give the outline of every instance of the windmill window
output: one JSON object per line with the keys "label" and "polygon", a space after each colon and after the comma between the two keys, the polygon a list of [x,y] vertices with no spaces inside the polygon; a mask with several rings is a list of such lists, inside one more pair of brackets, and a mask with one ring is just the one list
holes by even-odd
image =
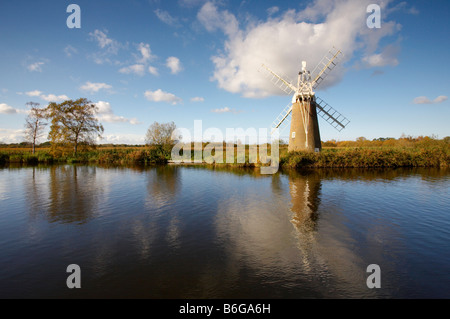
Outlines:
{"label": "windmill window", "polygon": [[292,138],[295,138],[296,134],[296,132],[292,132]]}

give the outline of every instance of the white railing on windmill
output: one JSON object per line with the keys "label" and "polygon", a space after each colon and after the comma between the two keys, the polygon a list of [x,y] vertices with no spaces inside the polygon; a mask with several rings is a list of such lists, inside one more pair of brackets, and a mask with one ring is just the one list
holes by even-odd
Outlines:
{"label": "white railing on windmill", "polygon": [[319,115],[332,126],[339,131],[345,128],[350,122],[347,118],[333,108],[321,99],[316,97],[314,91],[337,65],[342,56],[342,52],[333,47],[323,58],[311,73],[307,69],[307,65],[305,61],[302,62],[302,70],[299,74],[297,86],[293,85],[290,80],[284,78],[269,68],[267,65],[263,64],[261,69],[266,71],[265,73],[272,83],[278,87],[284,92],[289,95],[293,94],[292,103],[287,106],[274,121],[272,125],[272,134],[277,128],[280,132],[287,127],[287,120],[292,112],[292,107],[299,97],[303,98],[307,96],[311,97],[316,101],[317,113]]}

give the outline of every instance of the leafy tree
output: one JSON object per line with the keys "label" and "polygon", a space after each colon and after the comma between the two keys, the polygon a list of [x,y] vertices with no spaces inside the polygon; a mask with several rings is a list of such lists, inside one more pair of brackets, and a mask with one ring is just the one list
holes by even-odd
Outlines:
{"label": "leafy tree", "polygon": [[36,144],[41,136],[46,125],[47,125],[46,120],[46,110],[39,108],[40,103],[29,102],[25,104],[31,108],[29,113],[26,119],[25,128],[25,139],[32,144],[32,153],[35,154],[35,148]]}
{"label": "leafy tree", "polygon": [[166,123],[162,123],[154,122],[148,129],[146,136],[146,145],[157,145],[161,146],[166,145],[171,145],[175,142],[172,139],[172,133],[176,130],[176,126],[174,122]]}
{"label": "leafy tree", "polygon": [[175,136],[176,130],[176,126],[174,122],[166,123],[162,123],[154,122],[148,129],[145,140],[147,145],[151,146],[151,151],[155,152],[154,156],[167,159],[170,159],[173,146],[181,139],[181,136]]}
{"label": "leafy tree", "polygon": [[47,114],[50,119],[51,117],[51,124],[49,136],[49,140],[52,142],[52,146],[61,145],[67,145],[73,147],[74,154],[76,155],[78,150],[78,146],[82,144],[92,145],[95,144],[95,137],[100,137],[104,130],[103,126],[99,122],[96,116],[97,106],[90,101],[84,98],[79,99],[74,101],[70,99],[59,104],[53,102],[49,104],[47,108],[48,112]]}

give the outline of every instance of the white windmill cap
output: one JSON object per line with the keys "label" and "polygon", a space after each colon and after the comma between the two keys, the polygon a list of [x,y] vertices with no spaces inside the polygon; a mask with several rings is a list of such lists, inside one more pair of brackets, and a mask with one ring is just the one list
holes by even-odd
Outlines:
{"label": "white windmill cap", "polygon": [[302,61],[302,71],[305,72],[306,70],[306,61]]}

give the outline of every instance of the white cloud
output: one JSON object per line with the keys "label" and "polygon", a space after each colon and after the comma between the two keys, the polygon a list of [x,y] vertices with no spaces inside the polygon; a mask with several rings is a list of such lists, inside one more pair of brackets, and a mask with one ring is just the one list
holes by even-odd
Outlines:
{"label": "white cloud", "polygon": [[108,52],[113,54],[117,54],[120,47],[120,43],[115,40],[108,38],[107,33],[109,31],[105,30],[104,32],[97,29],[93,32],[89,33],[89,35],[93,40],[97,42],[98,46],[102,49],[104,49]]}
{"label": "white cloud", "polygon": [[96,103],[97,109],[97,116],[99,120],[99,121],[103,122],[112,123],[129,123],[133,125],[136,125],[141,123],[135,118],[129,119],[122,116],[119,116],[115,114],[114,113],[109,102],[100,101]]}
{"label": "white cloud", "polygon": [[118,54],[119,49],[126,47],[126,45],[123,45],[119,42],[111,38],[109,38],[107,34],[109,32],[106,30],[102,31],[98,29],[93,32],[90,32],[89,35],[90,39],[96,42],[98,46],[101,50],[97,52],[90,54],[89,56],[94,62],[98,64],[109,63],[113,64],[114,63],[120,63],[117,61],[111,61],[112,57]]}
{"label": "white cloud", "polygon": [[151,52],[150,45],[148,44],[143,43],[139,43],[138,47],[138,51],[139,51],[142,57],[141,58],[137,58],[137,62],[141,64],[144,64],[151,60],[152,60],[156,57],[154,56],[153,56]]}
{"label": "white cloud", "polygon": [[[291,10],[279,12],[277,17],[270,17],[265,21],[256,21],[240,26],[238,20],[232,13],[220,9],[212,2],[208,2],[200,9],[197,18],[209,32],[222,31],[227,37],[221,53],[211,58],[216,67],[211,80],[217,81],[219,87],[233,93],[239,93],[246,97],[261,97],[282,93],[258,71],[262,63],[265,63],[278,73],[285,74],[292,79],[296,79],[302,60],[308,61],[308,67],[312,71],[322,58],[333,46],[343,51],[344,56],[338,69],[331,73],[320,87],[324,88],[337,83],[344,75],[343,64],[353,58],[355,53],[361,53],[367,60],[358,62],[368,67],[384,65],[398,65],[396,54],[399,48],[393,45],[380,49],[380,40],[399,31],[400,27],[397,23],[387,20],[387,16],[383,17],[383,28],[375,30],[366,27],[366,8],[373,0],[317,0],[302,11]],[[391,1],[387,0],[380,4],[383,10]]]}
{"label": "white cloud", "polygon": [[183,69],[180,60],[176,57],[168,57],[166,61],[166,66],[170,69],[172,74],[176,74],[180,72]]}
{"label": "white cloud", "polygon": [[0,103],[0,114],[9,114],[7,115],[16,114],[27,114],[28,112],[28,110],[18,109],[4,103]]}
{"label": "white cloud", "polygon": [[69,97],[66,95],[58,95],[50,94],[46,95],[42,94],[41,96],[40,94],[40,98],[48,102],[58,102],[66,100],[69,100]]}
{"label": "white cloud", "polygon": [[216,113],[225,113],[232,112],[232,110],[230,108],[226,107],[225,107],[221,109],[215,109],[211,110],[211,112]]}
{"label": "white cloud", "polygon": [[88,81],[83,85],[79,88],[82,90],[91,93],[95,93],[101,90],[102,89],[111,89],[112,87],[112,86],[105,83],[93,83]]}
{"label": "white cloud", "polygon": [[42,66],[46,63],[42,62],[34,62],[36,63],[29,64],[27,67],[27,69],[31,72],[42,72]]}
{"label": "white cloud", "polygon": [[413,101],[414,104],[436,104],[444,102],[448,100],[448,97],[446,96],[439,96],[433,100],[431,100],[425,96],[419,96],[421,97],[416,97]]}
{"label": "white cloud", "polygon": [[212,2],[208,2],[203,5],[197,16],[198,20],[204,25],[207,30],[211,32],[219,29],[229,36],[232,36],[238,33],[239,29],[239,24],[237,20],[234,15],[226,11],[219,12],[216,6]]}
{"label": "white cloud", "polygon": [[214,109],[210,111],[213,113],[232,113],[237,114],[243,112],[241,111],[237,111],[233,109],[227,108],[229,107],[223,107],[225,108]]}
{"label": "white cloud", "polygon": [[142,64],[135,64],[130,66],[122,68],[118,71],[121,73],[128,74],[135,74],[141,76],[143,76],[145,73],[145,66]]}
{"label": "white cloud", "polygon": [[154,12],[158,18],[160,20],[166,24],[172,26],[179,26],[178,19],[173,17],[169,14],[169,12],[162,10],[158,9],[154,11]]}
{"label": "white cloud", "polygon": [[4,103],[1,103],[0,106],[0,113],[3,114],[16,114],[17,112],[18,111],[14,108]]}
{"label": "white cloud", "polygon": [[149,101],[158,102],[162,102],[171,103],[173,106],[182,102],[182,99],[178,97],[171,93],[165,92],[160,89],[159,89],[155,91],[151,91],[147,90],[144,94],[144,95]]}
{"label": "white cloud", "polygon": [[278,12],[279,11],[279,7],[275,6],[271,7],[268,9],[267,10],[268,15],[270,16]]}
{"label": "white cloud", "polygon": [[22,129],[16,130],[18,129],[6,129],[0,128],[0,141],[6,143],[19,143],[24,141],[24,130]]}
{"label": "white cloud", "polygon": [[204,98],[202,97],[193,97],[195,98],[191,98],[191,102],[204,102]]}
{"label": "white cloud", "polygon": [[38,90],[33,90],[35,91],[30,91],[25,93],[26,95],[34,97],[36,96],[40,96],[42,93],[42,92]]}
{"label": "white cloud", "polygon": [[57,102],[67,100],[69,99],[67,95],[60,95],[50,94],[46,95],[42,92],[38,90],[34,90],[34,91],[25,92],[26,95],[33,97],[38,97],[48,102]]}
{"label": "white cloud", "polygon": [[67,45],[64,49],[64,51],[67,57],[71,57],[73,54],[77,54],[78,53],[77,49],[71,46],[72,45]]}
{"label": "white cloud", "polygon": [[375,54],[371,54],[373,55],[363,57],[362,60],[364,63],[366,67],[374,67],[393,66],[397,66],[399,63],[397,57],[399,49],[397,46],[390,45],[385,48],[381,53]]}
{"label": "white cloud", "polygon": [[150,66],[148,68],[149,73],[153,75],[157,76],[159,75],[158,70],[156,67]]}
{"label": "white cloud", "polygon": [[153,60],[157,57],[151,53],[150,44],[139,43],[137,47],[138,51],[139,51],[139,55],[134,54],[135,58],[136,64],[121,68],[119,71],[120,73],[129,74],[135,74],[140,76],[144,76],[146,72],[146,68],[150,74],[158,75],[158,71],[155,67],[151,66],[146,66],[148,62]]}

